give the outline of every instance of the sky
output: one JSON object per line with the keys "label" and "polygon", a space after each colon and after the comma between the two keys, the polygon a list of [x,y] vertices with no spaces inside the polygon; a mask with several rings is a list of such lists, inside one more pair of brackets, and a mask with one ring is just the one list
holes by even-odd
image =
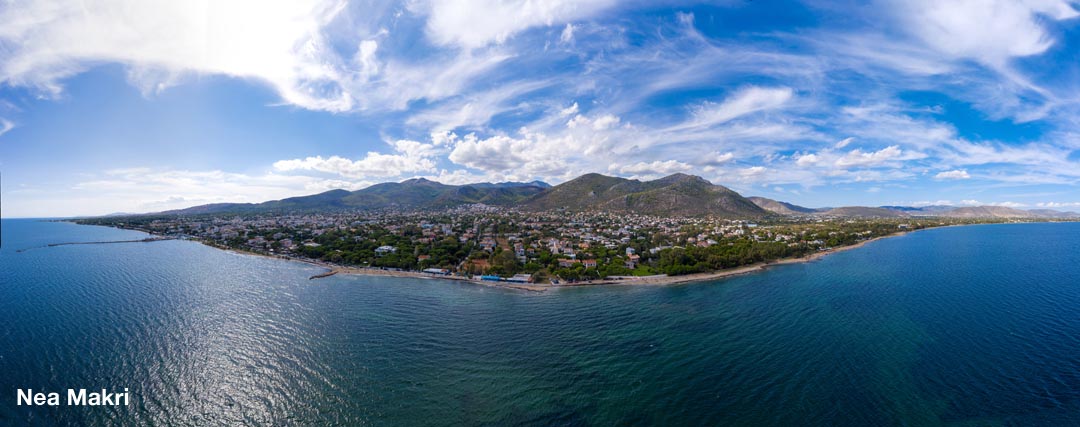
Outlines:
{"label": "sky", "polygon": [[17,0],[0,3],[0,213],[5,217],[48,217],[158,211],[216,202],[255,202],[422,177],[449,184],[542,180],[555,185],[590,171],[645,180],[680,172],[697,175],[740,192],[815,207],[851,205],[983,205],[1080,210],[1080,5],[1065,0],[727,1],[505,0],[293,1]]}

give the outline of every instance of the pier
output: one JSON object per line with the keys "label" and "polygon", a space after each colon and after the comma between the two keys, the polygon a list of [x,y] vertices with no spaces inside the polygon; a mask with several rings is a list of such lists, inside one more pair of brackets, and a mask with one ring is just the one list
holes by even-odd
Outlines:
{"label": "pier", "polygon": [[107,244],[130,243],[145,243],[170,240],[178,240],[174,237],[158,236],[153,236],[142,239],[128,240],[106,241],[80,242],[74,242],[54,243],[36,247],[16,250],[16,253],[20,253],[32,249],[56,247],[74,245],[92,245]]}

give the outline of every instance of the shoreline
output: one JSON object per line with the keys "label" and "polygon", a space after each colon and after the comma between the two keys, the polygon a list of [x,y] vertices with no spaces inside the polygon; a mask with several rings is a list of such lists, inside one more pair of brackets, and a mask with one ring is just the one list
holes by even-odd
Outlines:
{"label": "shoreline", "polygon": [[860,248],[872,242],[889,238],[902,236],[914,232],[931,229],[950,227],[959,225],[926,228],[918,230],[899,232],[863,241],[850,245],[835,248],[800,257],[781,258],[773,261],[755,263],[711,272],[672,276],[665,276],[643,277],[639,279],[629,279],[603,280],[552,286],[553,288],[583,286],[616,285],[647,285],[662,286],[718,280],[764,271],[771,267],[777,266],[812,262],[832,254],[843,252]]}
{"label": "shoreline", "polygon": [[764,271],[771,267],[777,266],[812,262],[829,255],[860,248],[872,242],[889,238],[897,237],[924,230],[963,226],[975,224],[956,224],[899,232],[877,237],[850,245],[842,246],[800,257],[783,258],[767,262],[761,262],[717,271],[674,276],[644,276],[640,278],[606,279],[554,285],[476,280],[467,277],[448,275],[440,275],[415,271],[393,270],[365,267],[352,267],[295,258],[282,255],[272,255],[231,248],[225,248],[198,240],[201,244],[235,254],[298,262],[327,269],[326,272],[312,276],[309,281],[336,275],[363,276],[377,276],[451,281],[462,282],[491,287],[536,292],[543,292],[560,289],[594,286],[665,286],[719,280]]}
{"label": "shoreline", "polygon": [[[673,276],[664,275],[595,280],[572,283],[562,283],[557,285],[477,280],[470,277],[434,274],[417,271],[391,270],[381,268],[344,266],[320,261],[297,258],[285,255],[274,255],[237,248],[226,247],[199,239],[170,239],[193,241],[212,248],[238,255],[253,256],[283,261],[297,262],[326,269],[325,272],[311,276],[309,280],[328,277],[340,274],[354,276],[377,276],[465,282],[490,287],[535,292],[543,292],[565,288],[593,286],[665,286],[719,280],[764,271],[771,267],[776,266],[811,262],[832,254],[857,249],[875,241],[909,234],[915,232],[933,229],[980,225],[988,225],[983,223],[970,223],[935,226],[914,230],[900,231],[851,244],[813,253],[805,256],[785,258],[762,262],[716,271]],[[111,228],[115,228],[142,232],[150,236],[165,237],[142,229],[129,229],[105,226]],[[1037,223],[1076,222],[1074,221],[1034,221]]]}

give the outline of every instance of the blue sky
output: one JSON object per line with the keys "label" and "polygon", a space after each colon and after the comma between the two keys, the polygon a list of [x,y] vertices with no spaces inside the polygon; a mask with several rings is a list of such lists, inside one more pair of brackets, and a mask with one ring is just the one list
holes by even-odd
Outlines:
{"label": "blue sky", "polygon": [[677,172],[696,174],[739,191],[810,206],[976,204],[1080,210],[1080,40],[1078,4],[1061,0],[755,1],[494,1],[177,1],[7,1],[0,6],[0,166],[4,216],[56,216],[153,211],[226,201],[253,202],[420,177],[451,183],[542,180],[555,184],[590,171],[648,180]]}

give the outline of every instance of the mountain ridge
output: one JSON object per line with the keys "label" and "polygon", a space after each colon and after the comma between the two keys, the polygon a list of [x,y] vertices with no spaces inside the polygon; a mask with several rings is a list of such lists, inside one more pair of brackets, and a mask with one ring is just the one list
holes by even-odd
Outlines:
{"label": "mountain ridge", "polygon": [[529,211],[561,210],[576,211],[596,211],[681,216],[712,216],[732,218],[756,218],[774,215],[793,216],[883,217],[894,218],[936,216],[962,218],[1059,218],[1076,217],[1080,214],[1042,209],[1029,211],[1000,206],[876,206],[845,206],[830,208],[811,208],[763,197],[746,197],[724,186],[714,184],[698,176],[678,173],[650,181],[588,173],[555,186],[540,181],[522,182],[478,183],[457,185],[445,184],[423,178],[414,178],[399,182],[380,183],[355,191],[337,189],[315,194],[257,203],[217,203],[146,214],[153,215],[243,214],[360,211],[388,209],[444,209],[463,205],[480,203],[495,206],[514,207]]}
{"label": "mountain ridge", "polygon": [[1080,217],[1079,213],[1042,209],[1023,210],[1004,206],[987,205],[979,206],[965,206],[933,205],[916,207],[891,205],[874,207],[868,206],[848,206],[832,208],[807,208],[792,204],[762,197],[747,198],[765,209],[780,215],[791,216],[808,215],[821,216],[898,218],[909,217],[989,218],[999,218],[1003,219],[1018,218],[1073,218]]}

